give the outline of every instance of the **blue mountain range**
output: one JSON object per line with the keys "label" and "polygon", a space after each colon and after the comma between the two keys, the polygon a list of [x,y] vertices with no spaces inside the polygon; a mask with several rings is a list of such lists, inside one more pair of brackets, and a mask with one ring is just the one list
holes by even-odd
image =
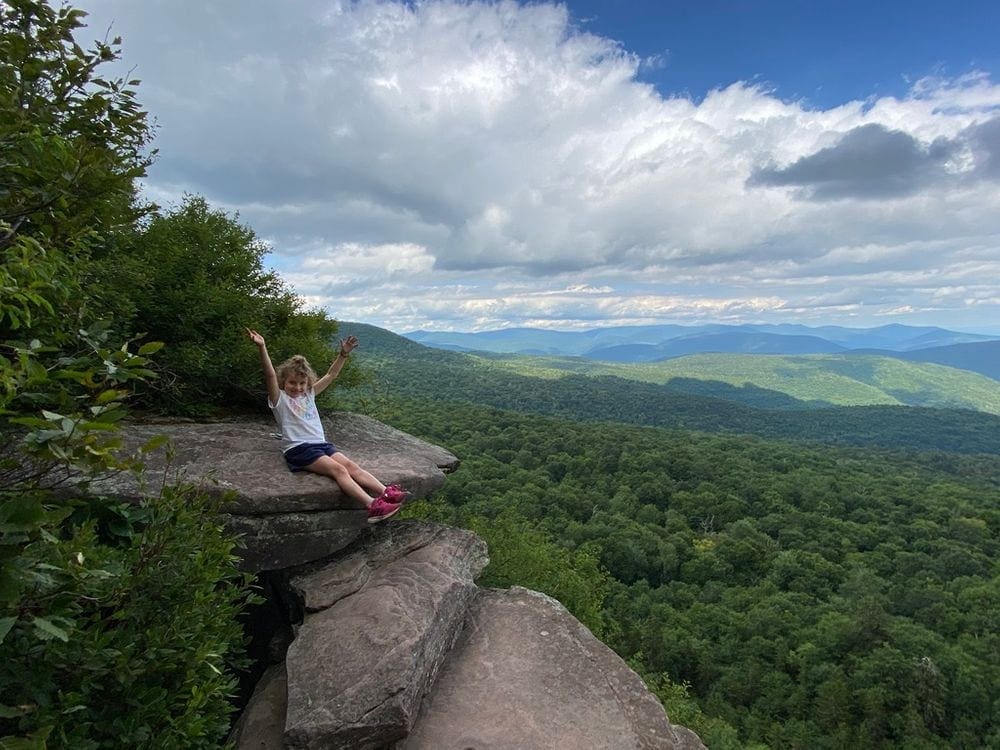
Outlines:
{"label": "blue mountain range", "polygon": [[530,328],[514,328],[476,332],[414,331],[402,335],[424,345],[442,349],[532,355],[573,356],[599,360],[630,363],[651,362],[699,353],[796,354],[848,353],[881,354],[911,361],[936,363],[973,371],[1000,380],[1000,337],[953,331],[938,327],[893,324],[870,328],[852,328],[836,326],[811,327],[793,324],[757,324],[735,325],[710,324],[697,326],[666,325],[606,327],[579,331],[559,331]]}

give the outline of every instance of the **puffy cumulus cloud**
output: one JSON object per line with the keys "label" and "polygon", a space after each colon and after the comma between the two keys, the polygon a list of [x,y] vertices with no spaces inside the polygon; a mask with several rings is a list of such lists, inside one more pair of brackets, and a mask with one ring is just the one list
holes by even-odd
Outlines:
{"label": "puffy cumulus cloud", "polygon": [[412,244],[391,244],[368,246],[355,243],[347,243],[334,247],[315,246],[309,250],[308,255],[298,263],[294,270],[287,271],[282,275],[298,289],[310,288],[312,294],[336,294],[354,289],[369,289],[374,286],[402,282],[418,275],[425,274],[432,269],[434,260],[423,247]]}
{"label": "puffy cumulus cloud", "polygon": [[[1000,232],[1000,88],[984,72],[953,79],[923,79],[903,98],[887,97],[820,110],[779,98],[766,88],[739,82],[697,100],[658,91],[636,78],[643,66],[668,62],[642,60],[614,41],[581,31],[565,6],[547,3],[300,0],[294,4],[224,0],[91,0],[93,31],[100,36],[110,21],[125,40],[125,57],[143,80],[141,99],[159,122],[159,160],[150,173],[148,189],[161,200],[190,190],[234,211],[274,244],[276,265],[311,303],[330,305],[335,314],[408,328],[564,322],[780,316],[920,311],[930,304],[926,276],[963,287],[967,269],[994,270]],[[983,281],[985,288],[947,297],[957,321],[974,306],[979,316],[997,295],[996,281]]]}
{"label": "puffy cumulus cloud", "polygon": [[745,298],[703,297],[695,295],[664,295],[647,292],[625,293],[611,289],[572,288],[555,290],[544,289],[526,284],[517,288],[501,288],[487,284],[456,284],[427,287],[411,284],[383,288],[383,293],[372,296],[362,290],[346,291],[341,295],[307,294],[304,298],[308,303],[333,310],[339,319],[371,321],[374,317],[393,330],[404,331],[425,328],[464,330],[514,326],[569,328],[593,328],[612,320],[619,324],[636,324],[660,321],[666,318],[686,322],[738,320],[744,316],[781,309],[786,302],[780,298],[749,297]]}

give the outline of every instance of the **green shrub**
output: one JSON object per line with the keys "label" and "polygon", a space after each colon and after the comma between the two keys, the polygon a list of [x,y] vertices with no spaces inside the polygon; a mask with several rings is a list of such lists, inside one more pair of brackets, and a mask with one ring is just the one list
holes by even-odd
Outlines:
{"label": "green shrub", "polygon": [[694,731],[710,750],[767,750],[767,746],[760,744],[746,745],[740,741],[737,730],[722,719],[711,716],[702,711],[695,697],[691,696],[689,684],[673,682],[666,673],[650,672],[643,663],[640,654],[629,661],[629,666],[641,676],[647,686],[663,705],[671,722],[675,725],[683,726]]}
{"label": "green shrub", "polygon": [[585,545],[573,551],[560,546],[547,534],[513,512],[509,512],[492,519],[477,516],[467,519],[468,527],[486,540],[489,549],[490,561],[479,582],[483,586],[506,587],[517,585],[543,592],[557,599],[599,638],[604,634],[605,627],[603,605],[610,587],[611,577],[600,565],[596,552]]}
{"label": "green shrub", "polygon": [[573,551],[560,546],[548,534],[512,512],[501,513],[495,518],[464,514],[450,507],[428,504],[411,505],[406,511],[406,517],[434,520],[470,529],[486,541],[490,561],[478,580],[481,586],[501,588],[520,586],[547,594],[556,599],[599,638],[603,636],[607,626],[603,612],[603,604],[610,590],[611,578],[601,566],[594,550],[586,545]]}
{"label": "green shrub", "polygon": [[36,0],[0,3],[0,146],[3,176],[0,186],[0,748],[216,747],[226,730],[241,632],[235,616],[248,597],[233,566],[232,542],[223,535],[213,504],[186,490],[165,488],[158,499],[136,507],[85,497],[88,478],[129,466],[115,456],[121,444],[116,432],[134,388],[152,378],[149,359],[162,344],[133,345],[128,329],[113,330],[100,319],[114,307],[98,279],[83,274],[127,239],[146,208],[135,203],[134,181],[148,165],[146,115],[134,102],[133,82],[99,77],[98,67],[118,57],[118,40],[85,50],[73,38],[82,25],[83,11]]}
{"label": "green shrub", "polygon": [[22,547],[21,563],[30,562],[34,572],[21,594],[16,618],[9,615],[1,622],[8,629],[0,646],[0,683],[3,699],[0,735],[48,735],[49,746],[72,748],[217,748],[227,732],[236,682],[232,668],[242,665],[243,635],[237,617],[249,596],[234,565],[233,542],[224,535],[216,512],[218,503],[189,490],[167,487],[158,498],[136,506],[95,498],[74,500],[59,507],[48,501],[43,505],[63,517],[54,537],[48,534]]}
{"label": "green shrub", "polygon": [[[235,217],[211,208],[202,197],[188,196],[180,207],[152,218],[147,227],[124,244],[120,251],[97,264],[92,275],[100,281],[95,290],[125,329],[165,343],[166,349],[157,360],[159,378],[142,390],[144,408],[175,414],[211,414],[224,405],[228,410],[261,405],[263,389],[256,349],[247,342],[245,327],[255,328],[266,336],[272,356],[279,360],[297,353],[305,355],[322,374],[336,355],[334,339],[338,325],[323,312],[304,310],[301,300],[274,272],[266,270],[262,264],[269,247]],[[350,384],[356,376],[349,366],[337,381],[339,385]]]}

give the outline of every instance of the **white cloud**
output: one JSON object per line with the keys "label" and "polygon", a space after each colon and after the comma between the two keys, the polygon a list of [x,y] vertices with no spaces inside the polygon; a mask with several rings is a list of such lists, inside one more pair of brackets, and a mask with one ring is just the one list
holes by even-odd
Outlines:
{"label": "white cloud", "polygon": [[[914,321],[931,306],[943,322],[968,325],[997,308],[1000,253],[1000,182],[973,175],[978,151],[993,132],[975,128],[1000,115],[1000,87],[986,74],[917,81],[906,98],[881,98],[818,111],[745,82],[707,93],[701,101],[663,95],[635,78],[645,62],[610,40],[576,31],[564,6],[507,2],[296,2],[92,0],[92,19],[99,36],[111,18],[125,41],[125,59],[144,80],[139,97],[158,119],[160,158],[148,177],[149,191],[163,203],[187,190],[235,211],[273,244],[275,265],[306,298],[340,316],[402,328],[572,322],[787,318],[790,313],[819,322],[835,313],[896,315]],[[914,187],[907,195],[804,201],[793,187],[755,185],[750,176],[765,168],[780,170],[840,143],[851,132],[898,132],[919,151],[941,138],[962,145],[963,132],[976,137],[941,164],[942,177]],[[981,273],[976,293],[933,298],[928,279],[957,286]]]}

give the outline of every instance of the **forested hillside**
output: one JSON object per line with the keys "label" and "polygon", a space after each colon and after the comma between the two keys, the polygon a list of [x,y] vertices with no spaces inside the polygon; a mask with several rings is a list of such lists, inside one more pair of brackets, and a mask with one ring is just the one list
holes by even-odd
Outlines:
{"label": "forested hillside", "polygon": [[[973,412],[893,407],[754,409],[722,399],[674,393],[668,388],[624,379],[517,375],[509,361],[429,349],[380,329],[343,322],[343,328],[362,337],[359,358],[374,370],[373,382],[345,397],[352,406],[371,410],[393,425],[445,446],[463,461],[434,503],[407,511],[475,529],[489,541],[492,562],[482,582],[489,585],[523,584],[554,595],[645,675],[674,720],[695,728],[711,748],[980,748],[1000,745],[994,714],[1000,695],[1000,635],[993,624],[1000,613],[1000,460],[997,455],[998,418]],[[652,414],[674,428],[629,426]],[[821,442],[885,447],[835,447]],[[762,390],[759,399],[781,398]],[[979,456],[955,452],[979,448]]]}
{"label": "forested hillside", "polygon": [[606,376],[568,375],[550,370],[535,370],[535,376],[516,371],[517,363],[530,364],[533,358],[506,359],[503,355],[481,356],[431,349],[376,327],[353,323],[342,323],[343,330],[361,336],[360,361],[377,370],[379,387],[389,394],[443,399],[582,420],[600,420],[840,444],[964,452],[1000,453],[1000,417],[975,411],[889,406],[813,408],[782,393],[759,388],[714,384],[706,387],[703,382],[688,379],[674,385],[659,385]]}
{"label": "forested hillside", "polygon": [[1000,382],[1000,340],[971,343],[963,343],[917,350],[908,352],[893,353],[893,355],[910,361],[921,362],[931,362],[980,373]]}
{"label": "forested hillside", "polygon": [[679,380],[698,381],[725,393],[727,388],[736,395],[739,388],[764,389],[813,406],[899,405],[973,409],[1000,415],[1000,382],[980,374],[932,363],[916,363],[889,356],[854,354],[784,356],[755,354],[721,354],[705,353],[657,362],[620,364],[587,359],[525,356],[495,359],[497,365],[525,374],[552,377],[566,372],[597,376],[605,375],[670,386]]}
{"label": "forested hillside", "polygon": [[489,541],[492,561],[483,583],[495,585],[523,584],[555,595],[642,672],[665,701],[672,719],[694,727],[711,748],[975,748],[999,746],[1000,734],[993,720],[1000,682],[1000,636],[995,626],[1000,599],[997,555],[1000,551],[1000,460],[995,456],[913,455],[610,424],[590,424],[452,402],[443,384],[436,399],[382,400],[379,416],[400,428],[449,448],[464,462],[434,501],[408,511],[475,529]]}

